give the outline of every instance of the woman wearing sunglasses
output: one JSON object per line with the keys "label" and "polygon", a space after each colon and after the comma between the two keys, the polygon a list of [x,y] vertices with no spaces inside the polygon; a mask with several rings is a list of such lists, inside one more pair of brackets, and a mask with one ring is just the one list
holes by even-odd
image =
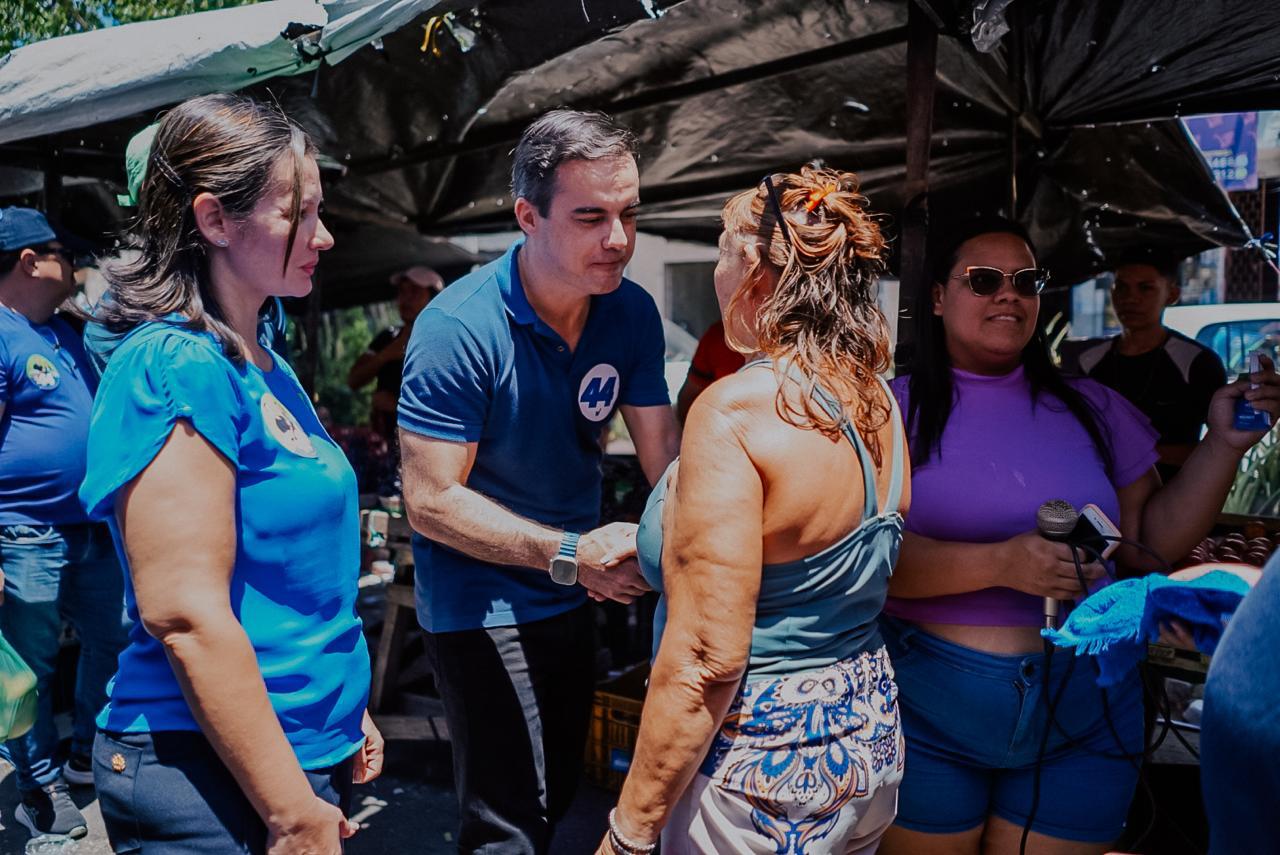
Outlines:
{"label": "woman wearing sunglasses", "polygon": [[[1064,380],[1052,363],[1037,313],[1047,274],[1038,268],[1030,241],[1019,225],[986,217],[936,231],[929,251],[933,283],[916,305],[918,351],[910,373],[892,384],[907,419],[911,444],[913,506],[881,626],[898,678],[907,760],[896,823],[880,850],[888,855],[1014,855],[1027,834],[1027,852],[1078,855],[1105,852],[1122,831],[1142,752],[1142,697],[1136,670],[1118,686],[1101,691],[1093,661],[1062,653],[1046,661],[1039,629],[1045,625],[1045,599],[1072,600],[1106,581],[1104,565],[1088,558],[1078,570],[1069,549],[1036,533],[1036,509],[1050,499],[1098,505],[1126,537],[1145,544],[1169,561],[1179,558],[1207,533],[1220,510],[1243,452],[1263,436],[1232,429],[1233,403],[1242,396],[1274,414],[1280,411],[1280,381],[1272,370],[1221,389],[1211,404],[1210,431],[1176,479],[1163,487],[1154,468],[1156,435],[1143,415],[1118,394],[1090,380]],[[1161,562],[1124,547],[1116,556],[1131,569],[1156,570]]]}
{"label": "woman wearing sunglasses", "polygon": [[729,343],[751,358],[743,369],[710,385],[690,407],[679,461],[655,491],[641,523],[636,548],[648,582],[665,595],[659,613],[667,615],[641,724],[636,755],[600,852],[628,855],[653,851],[661,832],[662,853],[872,853],[892,819],[903,759],[892,671],[876,627],[900,539],[909,481],[903,425],[880,374],[889,366],[889,334],[873,293],[888,248],[851,174],[805,167],[800,174],[780,175],[726,203],[715,284]]}

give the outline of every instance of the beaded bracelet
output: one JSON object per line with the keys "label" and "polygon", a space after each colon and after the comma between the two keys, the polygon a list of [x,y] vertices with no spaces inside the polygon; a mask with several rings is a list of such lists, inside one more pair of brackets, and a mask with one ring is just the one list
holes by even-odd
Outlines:
{"label": "beaded bracelet", "polygon": [[649,855],[657,849],[657,843],[651,843],[646,845],[634,843],[622,835],[617,826],[615,818],[616,812],[616,807],[610,811],[608,816],[610,845],[621,855]]}

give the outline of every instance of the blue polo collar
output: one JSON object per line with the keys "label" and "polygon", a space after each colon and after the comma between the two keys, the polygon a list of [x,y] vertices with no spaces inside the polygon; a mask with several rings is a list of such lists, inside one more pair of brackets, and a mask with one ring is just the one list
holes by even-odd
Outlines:
{"label": "blue polo collar", "polygon": [[524,242],[522,237],[512,245],[499,263],[499,285],[506,311],[516,323],[523,325],[536,325],[539,318],[529,302],[521,281],[517,259]]}

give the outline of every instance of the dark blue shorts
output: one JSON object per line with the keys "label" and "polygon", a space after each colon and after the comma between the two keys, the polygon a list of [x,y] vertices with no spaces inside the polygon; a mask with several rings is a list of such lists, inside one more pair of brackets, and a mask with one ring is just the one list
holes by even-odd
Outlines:
{"label": "dark blue shorts", "polygon": [[[267,828],[206,738],[198,732],[167,732],[124,734],[99,731],[92,750],[95,784],[108,837],[114,852],[154,855],[257,855],[266,851]],[[316,795],[348,812],[352,787],[352,758],[333,767],[305,772]]]}
{"label": "dark blue shorts", "polygon": [[[899,686],[899,704],[907,746],[904,777],[899,794],[898,825],[914,831],[939,834],[964,832],[982,825],[991,814],[1023,827],[1030,812],[1037,756],[1047,724],[1043,654],[1004,656],[983,653],[933,636],[908,623],[885,617],[880,623]],[[1082,842],[1111,842],[1120,835],[1137,783],[1143,731],[1141,682],[1136,670],[1124,684],[1106,690],[1106,708],[1092,660],[1059,651],[1052,658],[1049,685],[1055,696],[1066,678],[1041,767],[1040,795],[1032,830],[1051,837]]]}

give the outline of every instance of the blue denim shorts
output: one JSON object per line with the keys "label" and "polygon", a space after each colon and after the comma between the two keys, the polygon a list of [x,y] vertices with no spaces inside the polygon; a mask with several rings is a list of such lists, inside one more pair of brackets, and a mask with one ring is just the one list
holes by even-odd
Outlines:
{"label": "blue denim shorts", "polygon": [[[897,825],[922,833],[947,834],[972,830],[994,814],[1022,828],[1028,820],[1041,741],[1048,726],[1043,654],[1004,656],[985,653],[940,639],[898,619],[882,617],[881,628],[897,677],[900,711],[907,744],[905,772],[900,790]],[[1060,650],[1052,657],[1048,688],[1056,696],[1061,692],[1041,767],[1040,795],[1032,830],[1051,837],[1082,842],[1108,843],[1119,837],[1135,790],[1143,741],[1143,705],[1140,679],[1136,671],[1121,685],[1105,690],[1097,687],[1094,661]]]}

